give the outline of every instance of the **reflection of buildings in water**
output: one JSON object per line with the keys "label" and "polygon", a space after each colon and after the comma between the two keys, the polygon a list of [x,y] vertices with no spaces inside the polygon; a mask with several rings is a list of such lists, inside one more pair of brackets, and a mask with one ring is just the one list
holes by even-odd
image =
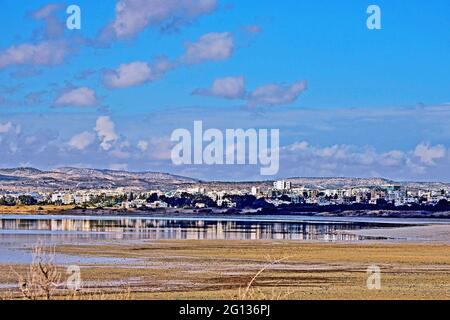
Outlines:
{"label": "reflection of buildings in water", "polygon": [[[249,240],[313,240],[336,241],[358,241],[360,237],[343,233],[337,231],[353,229],[361,229],[362,225],[352,224],[341,224],[276,222],[214,221],[194,220],[190,221],[176,220],[144,219],[128,218],[107,220],[106,219],[0,219],[0,230],[34,230],[54,232],[69,232],[73,233],[63,236],[97,239],[173,239],[199,240],[208,239]],[[81,232],[86,234],[75,234]]]}

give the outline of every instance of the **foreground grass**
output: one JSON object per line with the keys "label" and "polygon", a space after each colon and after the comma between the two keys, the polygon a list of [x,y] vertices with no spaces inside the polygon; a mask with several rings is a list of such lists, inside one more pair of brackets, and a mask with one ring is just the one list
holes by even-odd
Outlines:
{"label": "foreground grass", "polygon": [[[159,241],[135,245],[68,246],[57,248],[58,252],[67,254],[118,258],[119,263],[115,265],[86,265],[82,267],[82,277],[87,289],[101,290],[103,298],[114,297],[125,286],[129,288],[129,299],[241,299],[243,291],[259,270],[265,269],[252,283],[251,292],[246,298],[257,299],[450,299],[450,245],[442,244],[388,244],[380,243],[336,244],[270,241]],[[368,290],[366,285],[367,277],[367,267],[374,264],[381,268],[381,290]],[[7,266],[1,266],[0,271],[0,281],[4,283],[14,280],[11,274],[6,280]],[[268,267],[268,262],[282,259]],[[122,259],[135,259],[133,263]]]}

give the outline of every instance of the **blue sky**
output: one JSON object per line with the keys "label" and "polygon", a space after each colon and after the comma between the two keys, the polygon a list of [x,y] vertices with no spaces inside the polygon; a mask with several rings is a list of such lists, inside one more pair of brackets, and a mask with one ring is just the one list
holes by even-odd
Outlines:
{"label": "blue sky", "polygon": [[[445,0],[419,1],[302,1],[140,0],[94,1],[82,0],[66,3],[44,1],[4,0],[0,11],[1,25],[4,31],[0,40],[0,167],[28,165],[46,169],[58,166],[83,166],[118,169],[167,171],[207,179],[260,179],[255,168],[248,166],[236,166],[235,170],[219,167],[174,167],[166,156],[171,148],[170,133],[177,128],[192,128],[193,120],[203,120],[207,126],[217,128],[279,128],[281,132],[281,166],[279,176],[379,176],[404,180],[450,180],[449,130],[448,125],[450,102],[450,3]],[[66,9],[70,3],[81,7],[81,30],[69,30],[65,27]],[[367,8],[371,3],[381,7],[382,30],[369,30],[366,26]]]}

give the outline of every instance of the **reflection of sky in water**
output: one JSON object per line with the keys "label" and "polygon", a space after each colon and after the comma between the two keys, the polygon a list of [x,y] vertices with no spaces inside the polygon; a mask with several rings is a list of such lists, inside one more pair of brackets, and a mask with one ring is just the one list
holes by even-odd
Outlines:
{"label": "reflection of sky in water", "polygon": [[62,218],[38,219],[26,217],[18,219],[0,219],[0,233],[18,236],[23,235],[39,235],[52,238],[68,238],[84,240],[99,240],[118,239],[122,240],[145,239],[172,239],[181,240],[185,239],[234,240],[311,240],[334,241],[350,241],[359,240],[359,236],[345,235],[338,231],[351,230],[378,226],[374,224],[348,223],[284,222],[229,221],[197,220],[178,220],[137,218],[107,219]]}
{"label": "reflection of sky in water", "polygon": [[[123,244],[137,242],[144,240],[280,240],[317,241],[354,241],[365,240],[360,236],[345,234],[341,231],[369,228],[392,227],[394,224],[362,222],[350,219],[346,221],[339,219],[316,219],[309,217],[261,217],[259,222],[256,217],[222,217],[218,218],[208,217],[197,218],[193,217],[186,218],[176,217],[172,218],[118,217],[78,217],[56,216],[0,216],[0,263],[31,263],[31,248],[40,242],[46,245],[97,245],[117,242]],[[123,264],[131,262],[122,259],[89,257],[75,257],[57,254],[56,262],[62,264]]]}
{"label": "reflection of sky in water", "polygon": [[[38,243],[41,241],[44,245],[49,245],[49,242],[43,241],[43,238],[37,238],[25,244],[21,245],[14,244],[6,245],[3,243],[4,239],[1,235],[0,240],[1,245],[0,250],[0,263],[5,264],[30,264],[32,261],[32,253],[31,249]],[[104,257],[85,257],[65,255],[57,252],[55,254],[55,263],[62,265],[79,265],[83,264],[98,265],[98,264],[103,265],[125,264],[132,263],[133,259],[114,258]]]}

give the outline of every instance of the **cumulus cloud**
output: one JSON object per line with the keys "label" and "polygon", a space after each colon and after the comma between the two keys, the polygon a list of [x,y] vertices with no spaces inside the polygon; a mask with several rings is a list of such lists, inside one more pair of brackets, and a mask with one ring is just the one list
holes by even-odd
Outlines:
{"label": "cumulus cloud", "polygon": [[307,90],[307,81],[299,81],[292,84],[268,84],[257,88],[253,91],[247,93],[245,86],[245,78],[241,76],[239,77],[229,77],[216,79],[211,87],[211,88],[204,89],[200,88],[193,91],[193,94],[218,97],[230,99],[237,99],[246,100],[249,107],[285,105],[290,104],[296,101],[302,92]]}
{"label": "cumulus cloud", "polygon": [[147,140],[139,140],[136,145],[137,149],[135,148],[135,154],[139,154],[143,158],[155,161],[167,161],[171,160],[171,156],[172,148],[175,144],[167,137],[164,138],[160,137],[154,137]]}
{"label": "cumulus cloud", "polygon": [[397,150],[392,150],[381,155],[379,160],[380,164],[384,165],[385,166],[398,166],[404,163],[406,159],[406,156],[404,152]]}
{"label": "cumulus cloud", "polygon": [[214,82],[211,88],[207,89],[197,89],[192,93],[195,95],[200,95],[213,96],[230,99],[237,99],[244,98],[245,94],[245,78],[241,76],[237,77],[228,77],[217,79]]}
{"label": "cumulus cloud", "polygon": [[[321,147],[317,146],[313,146],[306,141],[300,141],[284,147],[280,151],[282,169],[286,170],[285,175],[290,176],[298,175],[309,176],[369,176],[401,178],[427,174],[432,169],[438,165],[437,160],[445,158],[446,152],[444,146],[432,146],[425,144],[418,145],[415,149],[407,151],[393,150],[385,152],[377,152],[373,147],[367,146],[362,147],[354,145],[334,145]],[[441,160],[436,170],[440,170],[449,165]]]}
{"label": "cumulus cloud", "polygon": [[108,116],[101,116],[97,119],[96,123],[95,132],[96,130],[98,136],[101,141],[101,145],[100,145],[103,150],[110,150],[112,146],[118,139],[119,138],[115,131],[115,125]]}
{"label": "cumulus cloud", "polygon": [[[158,57],[155,63],[151,64],[143,61],[136,61],[129,63],[120,65],[114,69],[106,70],[103,74],[103,82],[104,86],[110,89],[120,89],[140,85],[160,79],[168,72],[173,69],[185,65],[197,64],[212,60],[224,60],[231,56],[234,47],[232,35],[226,31],[225,33],[209,33],[204,35],[196,42],[187,44],[185,54],[172,63],[166,56]],[[244,90],[243,83],[238,83],[239,81],[243,82],[243,79],[235,79],[220,79],[213,86],[213,92],[209,95],[214,95],[217,93],[223,97],[227,97],[231,98],[232,93],[224,91],[233,90],[233,85],[235,90]],[[235,86],[241,86],[240,89]],[[199,90],[198,94],[202,94]]]}
{"label": "cumulus cloud", "polygon": [[184,63],[191,64],[196,64],[211,60],[215,61],[228,59],[232,55],[234,48],[234,41],[231,33],[227,32],[221,33],[209,33],[202,36],[195,42],[189,43],[186,46],[186,51],[181,59]]}
{"label": "cumulus cloud", "polygon": [[68,143],[68,145],[72,148],[79,150],[84,150],[94,142],[96,137],[92,132],[85,131],[72,137]]}
{"label": "cumulus cloud", "polygon": [[217,4],[217,0],[122,0],[117,2],[115,19],[105,28],[102,31],[99,37],[99,41],[107,42],[116,39],[121,39],[133,37],[150,26],[158,26],[163,30],[175,29],[193,21],[200,16],[208,14],[214,11]]}
{"label": "cumulus cloud", "polygon": [[0,69],[15,65],[40,65],[49,66],[61,64],[69,52],[69,49],[65,42],[61,41],[43,41],[35,44],[30,43],[26,43],[19,45],[10,47],[0,52]]}
{"label": "cumulus cloud", "polygon": [[294,102],[297,100],[301,93],[307,90],[307,81],[299,81],[289,85],[275,84],[269,84],[259,87],[250,93],[248,97],[248,101],[250,106],[269,106],[286,105]]}
{"label": "cumulus cloud", "polygon": [[0,69],[12,66],[25,66],[30,68],[22,71],[18,71],[12,75],[20,77],[28,77],[40,72],[33,67],[38,66],[52,66],[62,64],[67,56],[75,51],[73,44],[75,43],[79,44],[78,40],[71,43],[63,38],[65,30],[65,20],[58,18],[57,14],[59,10],[63,10],[66,6],[61,3],[52,3],[43,6],[33,11],[29,12],[28,17],[42,23],[32,34],[32,41],[10,46],[0,52]]}
{"label": "cumulus cloud", "polygon": [[137,61],[120,65],[117,69],[106,71],[103,76],[103,82],[106,87],[112,89],[116,89],[129,87],[139,85],[153,81],[164,75],[169,70],[172,68],[172,64],[166,59],[162,57],[155,65],[151,66],[147,62]]}
{"label": "cumulus cloud", "polygon": [[435,160],[443,158],[446,156],[446,150],[444,146],[440,145],[432,146],[428,143],[422,143],[418,145],[417,145],[414,152],[414,155],[420,159],[420,160],[423,164],[431,166],[435,165]]}
{"label": "cumulus cloud", "polygon": [[147,63],[138,61],[127,64],[123,64],[119,66],[116,70],[110,70],[105,73],[103,80],[106,87],[111,88],[123,88],[141,84],[150,81],[154,78],[152,71]]}
{"label": "cumulus cloud", "polygon": [[74,107],[92,107],[98,104],[96,93],[93,89],[86,87],[79,87],[81,88],[72,89],[60,95],[55,101],[55,106],[61,107],[65,107],[69,106]]}

